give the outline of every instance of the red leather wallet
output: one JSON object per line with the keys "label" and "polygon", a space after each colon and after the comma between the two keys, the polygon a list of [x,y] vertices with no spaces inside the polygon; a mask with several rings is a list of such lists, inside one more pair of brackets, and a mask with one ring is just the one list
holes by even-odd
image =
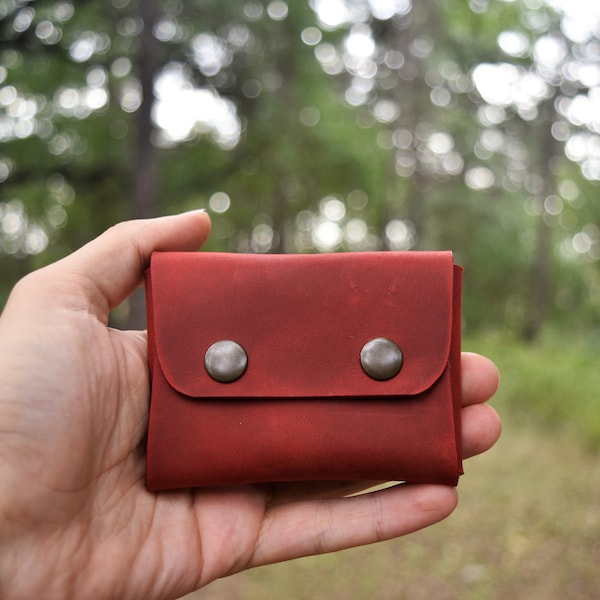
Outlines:
{"label": "red leather wallet", "polygon": [[151,396],[147,448],[147,487],[151,490],[261,482],[325,480],[383,480],[456,484],[462,471],[460,439],[460,356],[462,268],[454,265],[451,252],[376,252],[309,255],[251,255],[219,253],[156,252],[146,273]]}

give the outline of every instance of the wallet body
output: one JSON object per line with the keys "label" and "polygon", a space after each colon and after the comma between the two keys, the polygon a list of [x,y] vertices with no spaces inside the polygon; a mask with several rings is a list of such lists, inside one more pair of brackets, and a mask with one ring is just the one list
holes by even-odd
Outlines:
{"label": "wallet body", "polygon": [[[461,267],[454,265],[451,252],[375,252],[308,255],[261,255],[217,253],[156,252],[146,273],[149,359],[151,390],[147,448],[147,487],[153,491],[178,488],[281,481],[356,480],[427,482],[455,485],[462,472],[460,414]],[[391,340],[401,351],[401,365],[397,374],[379,380],[368,374],[361,362],[361,350],[373,339]],[[212,344],[231,340],[245,352],[246,364],[234,381],[217,381],[209,372],[205,359]]]}

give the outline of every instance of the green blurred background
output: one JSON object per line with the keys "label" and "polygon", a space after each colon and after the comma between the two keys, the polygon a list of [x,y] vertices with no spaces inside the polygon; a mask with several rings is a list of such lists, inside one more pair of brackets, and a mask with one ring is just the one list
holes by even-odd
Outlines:
{"label": "green blurred background", "polygon": [[[52,1],[0,0],[0,307],[19,277],[72,251],[116,222],[203,207],[212,215],[213,231],[207,249],[236,252],[308,252],[451,249],[465,269],[464,319],[465,349],[490,355],[501,368],[502,385],[494,403],[505,420],[504,436],[494,451],[468,462],[458,511],[444,523],[406,539],[262,569],[223,580],[196,594],[196,598],[594,598],[600,596],[600,465],[599,351],[600,309],[600,3],[581,0],[299,0],[295,2],[247,0],[118,0]],[[114,311],[114,326],[143,327],[143,306],[134,301]]]}

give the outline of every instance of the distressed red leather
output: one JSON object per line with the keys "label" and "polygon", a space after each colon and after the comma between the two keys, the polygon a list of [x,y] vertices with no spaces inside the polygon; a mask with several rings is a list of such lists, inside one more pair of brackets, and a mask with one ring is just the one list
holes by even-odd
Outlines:
{"label": "distressed red leather", "polygon": [[[151,396],[147,449],[147,487],[152,490],[244,483],[315,480],[384,480],[456,484],[462,471],[460,440],[460,353],[462,268],[454,265],[451,252],[376,252],[309,255],[246,255],[242,254],[156,252],[146,275]],[[224,384],[211,379],[203,364],[207,347],[219,340],[234,340],[246,350],[248,367],[238,380]],[[403,351],[401,372],[388,381],[374,380],[363,371],[359,356],[364,343],[378,336],[393,340]]]}

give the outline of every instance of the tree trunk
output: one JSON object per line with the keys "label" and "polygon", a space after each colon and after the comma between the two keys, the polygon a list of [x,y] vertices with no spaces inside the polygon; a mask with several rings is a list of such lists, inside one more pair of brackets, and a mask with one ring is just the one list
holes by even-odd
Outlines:
{"label": "tree trunk", "polygon": [[[538,221],[536,236],[536,245],[530,270],[529,285],[529,302],[523,329],[523,339],[529,343],[534,343],[540,336],[551,302],[552,258],[552,233],[551,228],[547,221],[548,214],[544,207]],[[555,141],[551,133],[552,117],[549,105],[541,108],[541,123],[539,140],[541,148],[539,157],[540,163],[539,171],[544,182],[541,195],[543,201],[555,192],[554,175],[551,168],[551,162],[554,157]]]}
{"label": "tree trunk", "polygon": [[536,243],[536,247],[530,271],[530,280],[529,303],[523,333],[524,340],[529,343],[533,343],[538,339],[545,321],[550,303],[551,287],[551,254],[552,250],[551,237],[551,231],[544,219],[544,215],[540,215],[538,225]]}
{"label": "tree trunk", "polygon": [[158,69],[158,42],[154,36],[153,31],[159,16],[158,0],[141,0],[140,12],[144,25],[140,38],[137,59],[137,69],[141,86],[142,96],[142,101],[137,114],[137,128],[135,145],[133,183],[133,218],[149,218],[156,215],[156,195],[158,179],[158,159],[156,149],[152,142],[153,127],[151,118],[154,101],[153,86],[155,74]]}
{"label": "tree trunk", "polygon": [[[137,116],[132,179],[132,218],[137,219],[154,217],[157,213],[158,165],[157,151],[152,142],[153,127],[151,118],[154,99],[153,89],[154,77],[159,65],[158,42],[152,33],[159,16],[158,0],[140,0],[140,12],[144,25],[140,38],[136,63],[142,94],[142,100]],[[126,329],[144,329],[146,325],[144,292],[139,288],[129,300],[129,308]]]}

